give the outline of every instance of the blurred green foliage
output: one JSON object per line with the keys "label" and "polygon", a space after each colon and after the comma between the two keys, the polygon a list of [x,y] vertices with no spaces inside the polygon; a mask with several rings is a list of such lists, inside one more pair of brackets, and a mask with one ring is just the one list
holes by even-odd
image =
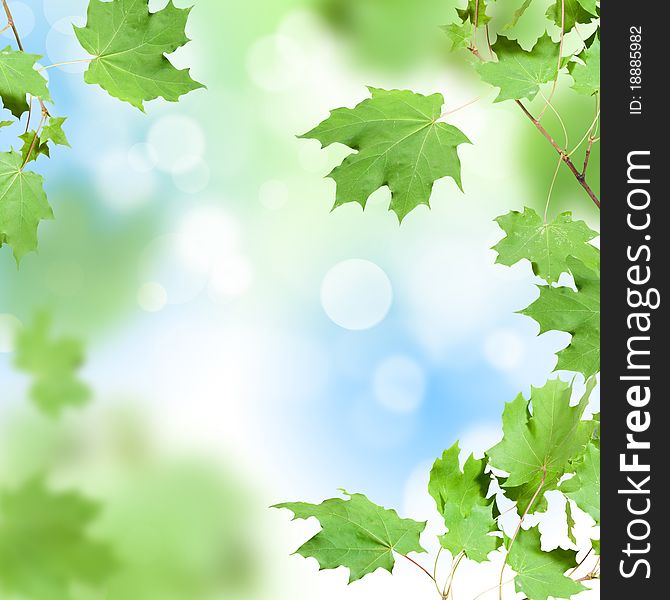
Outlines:
{"label": "blurred green foliage", "polygon": [[411,69],[432,56],[446,56],[447,42],[439,27],[456,19],[456,7],[463,4],[457,0],[317,0],[317,8],[331,26],[345,36],[360,59],[377,67],[395,70],[406,70]]}
{"label": "blurred green foliage", "polygon": [[83,344],[78,340],[71,338],[54,338],[50,333],[51,319],[47,313],[39,313],[30,325],[20,330],[17,337],[15,351],[15,364],[17,368],[32,375],[33,382],[29,392],[32,399],[43,412],[51,416],[59,416],[66,407],[83,406],[90,398],[90,391],[87,385],[79,380],[77,372],[82,365],[84,358]]}
{"label": "blurred green foliage", "polygon": [[69,600],[71,583],[79,582],[94,586],[102,585],[110,576],[116,565],[109,545],[97,541],[88,535],[87,529],[97,516],[99,506],[76,493],[70,492],[61,493],[50,491],[41,477],[29,481],[17,489],[0,493],[0,585],[5,591],[30,600]]}

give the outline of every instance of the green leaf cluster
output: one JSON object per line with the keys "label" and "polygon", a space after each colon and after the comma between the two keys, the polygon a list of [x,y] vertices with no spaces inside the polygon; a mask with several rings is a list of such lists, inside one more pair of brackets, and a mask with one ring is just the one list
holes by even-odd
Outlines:
{"label": "green leaf cluster", "polygon": [[[76,35],[84,50],[91,55],[84,78],[87,83],[99,85],[111,95],[144,111],[144,102],[160,98],[176,102],[182,95],[205,86],[192,79],[188,69],[177,70],[167,56],[190,41],[185,32],[190,9],[177,9],[171,0],[162,9],[152,13],[147,0],[90,0],[86,26],[74,28]],[[38,67],[36,62],[43,57],[25,51],[17,28],[16,44],[0,49],[0,99],[3,108],[14,120],[1,120],[0,128],[8,127],[17,121],[23,121],[18,147],[0,153],[0,246],[10,246],[18,264],[25,255],[37,249],[39,224],[54,217],[45,195],[42,177],[27,167],[42,156],[50,157],[54,145],[69,146],[63,127],[66,118],[51,116],[53,100],[43,71],[49,67]]]}

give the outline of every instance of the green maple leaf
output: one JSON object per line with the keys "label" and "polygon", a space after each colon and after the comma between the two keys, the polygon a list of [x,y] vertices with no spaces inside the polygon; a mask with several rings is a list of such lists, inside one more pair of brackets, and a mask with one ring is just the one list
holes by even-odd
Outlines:
{"label": "green maple leaf", "polygon": [[491,534],[497,531],[492,513],[492,506],[483,506],[477,505],[472,508],[467,517],[462,516],[458,506],[450,504],[444,508],[443,516],[448,528],[447,532],[439,537],[441,545],[455,556],[463,552],[468,559],[478,562],[484,562],[488,560],[488,555],[499,548],[502,543],[502,538]]}
{"label": "green maple leaf", "polygon": [[501,538],[489,535],[498,530],[492,511],[493,498],[486,498],[492,478],[485,472],[486,464],[484,460],[476,460],[472,454],[467,459],[461,472],[459,460],[460,448],[456,443],[449,449],[444,451],[443,456],[436,460],[431,471],[428,489],[430,494],[434,498],[438,510],[444,519],[448,532],[439,538],[443,547],[456,555],[463,551],[469,559],[481,562],[487,560],[487,555],[498,548],[502,542]]}
{"label": "green maple leaf", "polygon": [[492,499],[487,498],[491,478],[485,471],[486,464],[484,460],[476,460],[472,454],[467,458],[462,472],[459,460],[460,451],[458,441],[452,447],[444,451],[442,457],[436,460],[431,470],[428,491],[435,501],[438,511],[442,514],[448,503],[459,507],[463,516],[467,516],[475,505],[486,506],[492,504]]}
{"label": "green maple leaf", "polygon": [[570,62],[569,69],[574,81],[573,89],[578,93],[590,96],[595,94],[600,93],[600,40],[596,37],[594,37],[591,45],[583,50],[578,56],[581,62]]}
{"label": "green maple leaf", "polygon": [[9,110],[16,118],[20,118],[29,107],[27,99],[28,94],[46,101],[50,100],[47,82],[35,69],[35,62],[42,57],[38,55],[28,54],[22,51],[15,51],[9,46],[0,51],[0,95],[4,107]]}
{"label": "green maple leaf", "polygon": [[302,556],[316,558],[322,569],[333,569],[342,566],[350,569],[349,583],[356,581],[380,568],[391,572],[395,563],[393,552],[403,555],[413,552],[425,552],[418,539],[427,524],[408,519],[401,519],[395,510],[385,509],[373,503],[361,494],[347,494],[349,499],[332,498],[318,505],[299,502],[278,504],[273,508],[285,508],[293,512],[295,519],[317,518],[322,526],[321,531],[299,548],[296,552]]}
{"label": "green maple leaf", "polygon": [[[597,15],[595,0],[558,0],[547,9],[546,15],[551,20],[560,28],[563,22],[565,33],[569,32],[578,24],[586,24],[591,22]],[[564,16],[563,13],[563,1],[564,3]]]}
{"label": "green maple leaf", "polygon": [[45,314],[39,314],[29,327],[24,328],[19,334],[16,343],[15,365],[20,369],[32,375],[34,379],[30,392],[31,398],[44,413],[51,416],[57,416],[68,407],[85,405],[90,399],[90,389],[79,380],[77,372],[84,360],[82,344],[78,340],[67,338],[53,339],[50,333],[50,318]]}
{"label": "green maple leaf", "polygon": [[568,570],[576,566],[576,552],[562,549],[557,549],[550,552],[541,551],[541,543],[539,530],[535,527],[528,530],[521,529],[509,553],[507,561],[510,566],[517,574],[515,581],[515,588],[517,592],[524,593],[528,600],[567,599],[588,588],[565,575]]}
{"label": "green maple leaf", "polygon": [[0,245],[7,244],[12,247],[17,264],[24,255],[37,248],[37,231],[40,221],[54,218],[43,188],[43,178],[38,174],[24,170],[24,160],[21,154],[14,152],[0,153]]}
{"label": "green maple leaf", "polygon": [[569,499],[566,499],[565,506],[566,517],[567,531],[567,535],[569,539],[573,544],[577,544],[574,531],[576,524],[573,516],[571,503]]}
{"label": "green maple leaf", "polygon": [[600,282],[599,267],[595,271],[574,258],[568,257],[567,262],[574,279],[577,291],[567,287],[540,286],[540,297],[521,313],[534,319],[540,326],[540,334],[553,330],[567,332],[573,335],[570,344],[558,353],[558,362],[555,370],[568,370],[582,373],[587,378],[600,371]]}
{"label": "green maple leaf", "polygon": [[13,597],[28,598],[32,600],[71,600],[71,586],[76,583],[97,587],[103,585],[113,573],[117,564],[110,548],[90,536],[87,531],[99,513],[99,506],[75,493],[56,493],[49,490],[41,479],[35,479],[10,492],[6,491],[0,494],[0,587]]}
{"label": "green maple leaf", "polygon": [[478,26],[486,25],[492,19],[486,13],[487,7],[486,0],[469,0],[465,9],[456,9],[459,16],[464,22],[468,21],[474,25],[475,23]]}
{"label": "green maple leaf", "polygon": [[190,78],[189,69],[177,70],[165,56],[190,42],[184,31],[191,9],[177,9],[170,0],[164,9],[150,14],[146,0],[113,0],[109,2],[91,0],[88,10],[86,27],[75,27],[76,35],[84,49],[94,56],[85,74],[85,81],[90,84],[98,84],[111,95],[143,110],[143,102],[161,97],[169,101],[177,101],[180,96],[204,86]]}
{"label": "green maple leaf", "polygon": [[40,132],[32,130],[26,132],[18,137],[23,141],[21,153],[24,164],[38,159],[41,154],[50,158],[50,150],[49,141],[56,145],[70,146],[66,136],[62,128],[66,118],[62,117],[51,117],[48,124],[42,128]]}
{"label": "green maple leaf", "polygon": [[471,46],[474,34],[474,27],[468,20],[461,24],[452,24],[441,27],[452,44],[451,49],[455,51],[462,48],[468,48]]}
{"label": "green maple leaf", "polygon": [[67,118],[65,117],[52,117],[49,118],[49,121],[42,129],[40,138],[43,143],[50,142],[54,144],[69,147],[71,146],[63,129],[63,125]]}
{"label": "green maple leaf", "polygon": [[428,205],[434,181],[450,175],[461,188],[460,162],[456,147],[470,141],[459,129],[439,121],[444,100],[441,94],[426,96],[408,91],[369,88],[372,96],[352,109],[340,108],[332,111],[330,117],[301,137],[320,140],[323,148],[337,142],[357,151],[348,157],[328,175],[337,183],[335,207],[354,201],[365,207],[368,197],[385,184],[391,191],[390,210],[394,211],[401,220],[418,205]]}
{"label": "green maple leaf", "polygon": [[0,129],[13,125],[16,122],[12,121],[2,120],[4,121],[0,121]]}
{"label": "green maple leaf", "polygon": [[38,132],[34,130],[30,130],[19,136],[23,143],[21,151],[22,164],[27,164],[28,162],[35,161],[41,155],[50,156],[50,151],[48,145],[41,142]]}
{"label": "green maple leaf", "polygon": [[600,520],[600,450],[593,444],[589,444],[584,455],[575,466],[575,475],[561,484],[560,489],[566,496],[574,501],[580,509],[587,513],[599,524]]}
{"label": "green maple leaf", "polygon": [[561,274],[569,271],[567,260],[570,256],[575,257],[588,265],[595,266],[599,264],[599,251],[589,242],[598,236],[597,232],[590,229],[584,221],[574,221],[570,212],[561,213],[551,223],[545,223],[533,209],[526,207],[523,212],[513,211],[497,218],[496,221],[507,236],[492,248],[498,253],[496,263],[511,266],[524,259],[530,260],[534,273],[550,283],[557,282]]}
{"label": "green maple leaf", "polygon": [[[595,422],[581,419],[596,381],[589,380],[585,394],[576,406],[570,406],[572,386],[558,379],[548,381],[543,388],[531,388],[531,398],[527,401],[521,393],[514,401],[506,404],[503,415],[503,439],[487,452],[490,465],[510,474],[502,485],[503,490],[523,487],[527,492],[522,495],[525,505],[519,505],[520,510],[532,512],[535,505],[529,507],[530,500],[537,491],[538,498],[546,492],[556,488],[561,477],[567,472],[571,472],[572,463],[583,454],[595,427]],[[528,498],[531,489],[534,493]]]}
{"label": "green maple leaf", "polygon": [[479,63],[476,67],[483,81],[501,89],[494,102],[500,102],[506,100],[527,98],[531,100],[538,94],[541,84],[554,80],[557,75],[560,46],[545,33],[537,42],[530,52],[523,49],[517,42],[500,36],[492,48],[498,58],[497,62],[489,62]]}
{"label": "green maple leaf", "polygon": [[525,13],[530,6],[533,0],[524,0],[520,7],[514,11],[511,21],[503,27],[503,31],[508,30],[516,26],[521,18]]}

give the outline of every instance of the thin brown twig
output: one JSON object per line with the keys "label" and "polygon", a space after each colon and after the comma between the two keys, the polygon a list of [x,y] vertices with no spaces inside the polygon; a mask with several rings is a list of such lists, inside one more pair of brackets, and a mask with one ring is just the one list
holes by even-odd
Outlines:
{"label": "thin brown twig", "polygon": [[[8,25],[12,30],[19,50],[23,52],[25,51],[19,34],[14,21],[13,16],[9,7],[6,0],[2,0],[2,4],[8,21]],[[50,114],[43,101],[41,98],[37,98],[40,104],[41,109],[43,115],[50,116]]]}
{"label": "thin brown twig", "polygon": [[564,150],[558,144],[535,117],[530,113],[523,103],[519,100],[515,100],[516,104],[521,108],[524,113],[535,126],[541,134],[545,137],[558,153],[563,161],[586,192],[596,206],[600,209],[600,201],[586,181],[584,176],[575,166],[573,162]]}
{"label": "thin brown twig", "polygon": [[40,132],[47,117],[43,112],[42,117],[33,137],[32,141],[27,154],[20,169],[21,172],[31,160],[31,156],[39,139]]}
{"label": "thin brown twig", "polygon": [[413,564],[417,567],[423,572],[434,582],[436,582],[434,578],[427,569],[407,555],[402,555],[404,557]]}

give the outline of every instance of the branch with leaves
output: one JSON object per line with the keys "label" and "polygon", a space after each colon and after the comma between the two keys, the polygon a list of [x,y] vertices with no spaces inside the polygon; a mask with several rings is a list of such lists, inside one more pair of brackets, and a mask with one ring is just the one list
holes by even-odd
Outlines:
{"label": "branch with leaves", "polygon": [[[191,79],[188,69],[177,70],[166,56],[190,41],[185,32],[190,9],[177,9],[170,0],[165,8],[153,13],[149,11],[147,0],[90,0],[85,27],[73,27],[83,51],[90,55],[86,58],[74,58],[66,64],[80,62],[89,64],[84,76],[85,83],[98,85],[112,96],[130,104],[143,111],[145,102],[160,98],[176,103],[182,95],[205,86]],[[25,132],[19,136],[21,149],[0,153],[0,245],[11,246],[17,264],[28,253],[37,249],[38,227],[41,221],[53,218],[53,212],[47,200],[42,176],[28,169],[28,165],[42,156],[50,157],[54,146],[70,146],[63,128],[66,118],[53,116],[50,108],[53,103],[43,71],[66,63],[37,68],[36,63],[42,57],[26,52],[8,2],[1,0],[7,22],[6,30],[13,31],[16,48],[9,46],[0,51],[0,97],[3,106],[14,119],[0,122],[0,128],[11,126],[17,121],[25,120]],[[34,101],[39,104],[40,116],[36,127],[31,129]]]}
{"label": "branch with leaves", "polygon": [[[392,572],[397,556],[406,558],[433,582],[441,600],[452,599],[459,566],[465,560],[481,563],[498,558],[502,565],[497,586],[480,592],[473,600],[497,589],[500,600],[507,582],[529,600],[568,599],[586,589],[583,582],[598,578],[600,427],[598,415],[585,417],[600,368],[600,252],[593,243],[599,234],[567,212],[550,219],[548,213],[550,193],[544,217],[531,208],[509,212],[496,220],[505,235],[494,248],[499,264],[510,266],[526,260],[538,279],[539,297],[520,313],[538,322],[540,335],[552,330],[570,333],[570,343],[558,352],[556,369],[582,375],[587,386],[575,405],[573,385],[556,378],[533,390],[528,400],[521,394],[506,406],[502,417],[503,439],[478,459],[469,455],[461,468],[458,442],[433,464],[428,490],[445,525],[432,573],[416,555],[424,553],[420,538],[427,523],[401,518],[395,511],[382,508],[358,493],[316,504],[289,502],[275,506],[290,510],[296,519],[317,518],[322,530],[297,550],[302,556],[315,558],[322,569],[349,568],[351,583],[381,568]],[[547,10],[547,28],[558,27],[557,41],[545,32],[529,51],[506,35],[531,5],[532,0],[496,0],[514,9],[511,22],[503,23],[487,15],[487,0],[468,0],[466,7],[458,11],[459,22],[444,27],[455,51],[476,59],[474,68],[483,81],[499,89],[494,102],[513,101],[559,155],[551,190],[560,166],[565,165],[597,208],[601,202],[586,180],[593,147],[599,140],[599,8],[595,0],[558,0]],[[442,94],[427,96],[410,91],[370,88],[371,97],[352,108],[340,108],[302,137],[318,140],[323,147],[341,143],[353,151],[328,175],[336,184],[335,207],[351,202],[365,206],[371,194],[385,185],[390,191],[390,208],[401,222],[418,206],[429,205],[434,182],[448,176],[463,190],[458,147],[471,142],[466,134],[444,120],[452,111],[444,112]],[[552,103],[561,75],[571,78],[574,93],[595,97],[595,117],[579,143],[571,150],[564,121]],[[548,492],[562,494],[565,504],[565,523],[571,548],[543,551],[539,525],[528,527],[528,517],[546,518]],[[595,527],[587,545],[576,545],[574,510],[589,515]],[[565,56],[565,37],[583,25],[596,29],[578,52]],[[555,115],[565,136],[565,145],[559,144],[542,120],[549,111]],[[438,562],[448,552],[452,560],[445,583],[438,580]],[[517,522],[510,532],[503,526],[503,510],[516,510]],[[535,118],[526,104],[539,96],[546,102]],[[576,167],[574,154],[586,143],[583,166]]]}

